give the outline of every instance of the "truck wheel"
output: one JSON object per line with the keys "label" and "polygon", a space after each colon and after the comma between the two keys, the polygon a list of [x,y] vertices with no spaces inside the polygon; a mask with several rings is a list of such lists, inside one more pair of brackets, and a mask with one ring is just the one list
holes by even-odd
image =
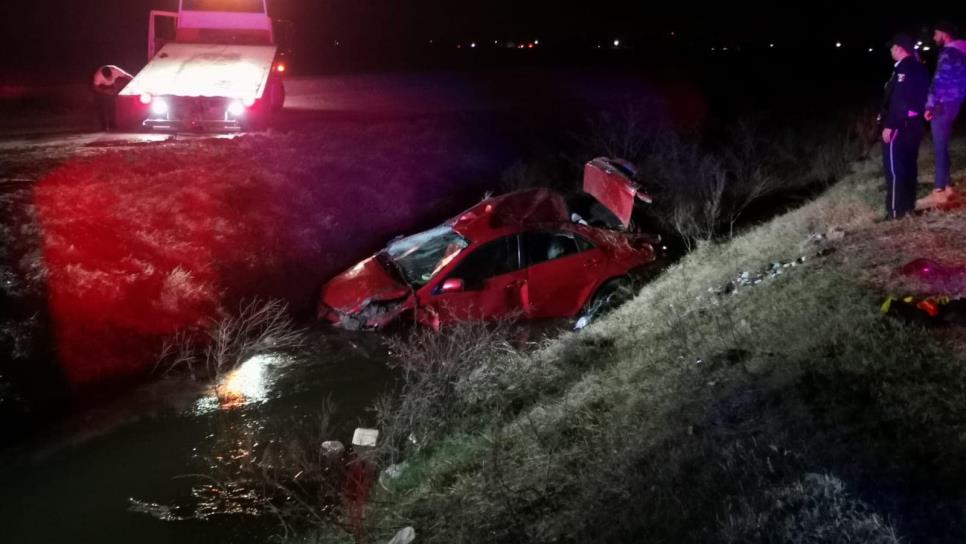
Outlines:
{"label": "truck wheel", "polygon": [[286,96],[286,92],[284,82],[280,80],[276,80],[270,83],[269,92],[269,98],[270,110],[273,112],[278,112],[283,109]]}

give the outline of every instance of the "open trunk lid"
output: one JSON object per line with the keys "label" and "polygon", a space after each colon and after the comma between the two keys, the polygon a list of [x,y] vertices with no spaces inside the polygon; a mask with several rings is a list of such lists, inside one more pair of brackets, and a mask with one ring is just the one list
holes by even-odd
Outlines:
{"label": "open trunk lid", "polygon": [[584,192],[592,196],[616,216],[625,228],[629,228],[635,204],[637,200],[647,203],[653,202],[651,197],[640,188],[632,179],[636,174],[634,167],[626,161],[619,159],[597,158],[585,164],[583,187]]}

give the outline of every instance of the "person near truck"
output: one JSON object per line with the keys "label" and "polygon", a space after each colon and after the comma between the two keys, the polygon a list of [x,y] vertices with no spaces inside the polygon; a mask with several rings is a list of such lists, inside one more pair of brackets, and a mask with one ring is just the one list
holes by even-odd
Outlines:
{"label": "person near truck", "polygon": [[949,144],[955,123],[966,95],[966,43],[957,27],[951,23],[945,22],[936,25],[933,39],[941,49],[935,75],[929,91],[925,115],[925,119],[931,123],[936,165],[933,192],[919,201],[916,207],[925,208],[946,204],[954,192],[950,184],[951,164],[949,150]]}
{"label": "person near truck", "polygon": [[116,130],[117,126],[116,117],[116,96],[133,77],[119,67],[112,65],[107,65],[98,69],[93,76],[92,88],[99,122],[102,130],[107,131]]}
{"label": "person near truck", "polygon": [[924,116],[930,81],[929,73],[919,59],[913,38],[905,34],[898,34],[889,42],[890,52],[895,63],[895,69],[886,86],[885,99],[880,119],[883,144],[883,159],[886,181],[886,207],[889,219],[901,218],[914,210],[916,202],[916,191],[918,183],[918,154],[925,130]]}

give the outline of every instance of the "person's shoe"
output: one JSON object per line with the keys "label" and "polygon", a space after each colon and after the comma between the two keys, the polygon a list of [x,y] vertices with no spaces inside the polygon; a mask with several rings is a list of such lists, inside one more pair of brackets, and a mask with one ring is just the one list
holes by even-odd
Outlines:
{"label": "person's shoe", "polygon": [[946,187],[948,188],[933,191],[928,195],[916,201],[916,210],[921,210],[933,208],[940,206],[945,205],[953,195],[953,191],[951,187]]}

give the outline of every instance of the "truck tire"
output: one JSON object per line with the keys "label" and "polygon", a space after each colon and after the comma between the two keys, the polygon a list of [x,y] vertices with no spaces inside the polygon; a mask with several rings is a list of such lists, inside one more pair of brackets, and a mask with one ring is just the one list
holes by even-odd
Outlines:
{"label": "truck tire", "polygon": [[271,112],[275,113],[280,111],[284,108],[284,104],[286,96],[286,92],[284,82],[280,80],[275,80],[269,83],[269,107]]}

